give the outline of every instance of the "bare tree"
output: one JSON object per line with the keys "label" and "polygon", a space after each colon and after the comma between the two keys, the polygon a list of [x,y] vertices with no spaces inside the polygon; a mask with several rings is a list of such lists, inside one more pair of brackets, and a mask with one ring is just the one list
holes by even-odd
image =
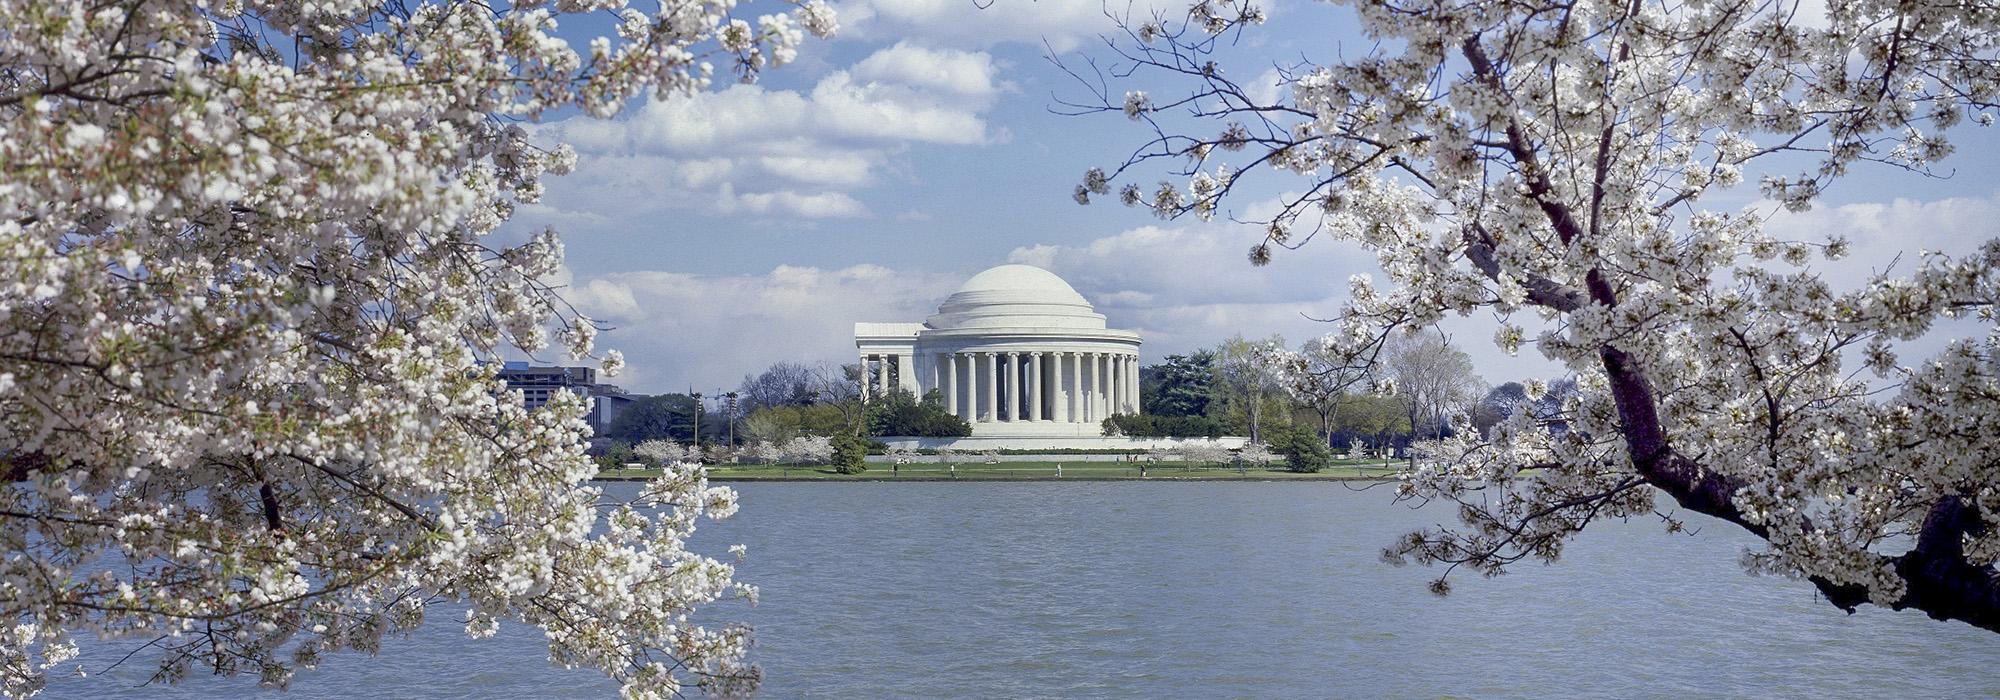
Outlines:
{"label": "bare tree", "polygon": [[1442,439],[1450,415],[1468,405],[1480,396],[1482,385],[1467,354],[1451,346],[1438,334],[1426,334],[1397,336],[1390,341],[1386,353],[1386,370],[1395,381],[1398,392],[1408,397],[1407,407],[1413,436],[1429,431],[1433,437]]}
{"label": "bare tree", "polygon": [[1284,368],[1284,386],[1298,402],[1313,410],[1320,420],[1320,433],[1330,448],[1334,447],[1333,438],[1340,407],[1351,388],[1368,380],[1371,375],[1369,368],[1346,357],[1321,339],[1316,339],[1305,342],[1289,367]]}
{"label": "bare tree", "polygon": [[759,374],[745,376],[739,389],[745,411],[753,411],[758,408],[786,405],[808,405],[816,400],[815,368],[803,363],[783,361],[774,364]]}

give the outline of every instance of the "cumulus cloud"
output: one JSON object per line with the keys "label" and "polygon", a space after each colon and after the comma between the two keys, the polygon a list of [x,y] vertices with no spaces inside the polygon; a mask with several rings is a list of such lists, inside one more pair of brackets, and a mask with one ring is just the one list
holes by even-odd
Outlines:
{"label": "cumulus cloud", "polygon": [[1001,80],[992,58],[983,52],[932,48],[901,42],[877,51],[849,69],[831,72],[807,91],[773,90],[755,85],[737,85],[718,91],[646,102],[620,120],[573,118],[541,127],[540,137],[573,145],[580,155],[578,172],[550,181],[550,200],[564,202],[566,208],[646,215],[663,210],[688,210],[711,215],[745,214],[770,218],[803,219],[867,217],[873,213],[854,195],[873,184],[892,158],[914,145],[974,146],[1005,142],[1009,134],[987,122],[986,113],[1012,85]]}
{"label": "cumulus cloud", "polygon": [[1127,7],[1109,5],[1100,0],[1037,0],[1030,2],[973,3],[968,0],[849,0],[836,4],[842,23],[842,38],[881,39],[892,37],[917,37],[934,44],[981,48],[1011,42],[1039,45],[1045,41],[1056,52],[1068,52],[1089,37],[1116,32],[1116,25],[1106,12],[1132,17],[1134,24],[1150,17],[1156,11],[1168,13],[1185,12],[1186,4],[1152,0],[1142,0]]}
{"label": "cumulus cloud", "polygon": [[613,381],[640,393],[733,388],[742,377],[779,361],[854,361],[853,324],[858,321],[920,321],[934,311],[935,305],[962,281],[962,275],[892,270],[878,265],[865,264],[835,269],[780,264],[764,274],[708,275],[655,271],[612,273],[574,282],[565,295],[583,313],[617,327],[599,336],[600,347],[620,349],[629,359],[628,369]]}
{"label": "cumulus cloud", "polygon": [[1193,224],[1176,226],[1143,226],[1101,237],[1079,245],[1034,245],[1015,248],[1008,261],[1036,265],[1056,272],[1075,285],[1090,287],[1106,297],[1103,302],[1139,298],[1155,304],[1198,304],[1296,302],[1324,298],[1328,293],[1345,290],[1348,275],[1373,269],[1373,259],[1351,244],[1323,240],[1294,251],[1281,251],[1268,266],[1252,266],[1247,259],[1248,250],[1263,237],[1256,227],[1227,224]]}
{"label": "cumulus cloud", "polygon": [[1928,201],[1900,198],[1885,202],[1863,202],[1817,207],[1806,212],[1790,213],[1769,202],[1761,203],[1760,211],[1777,211],[1766,224],[1766,231],[1782,239],[1820,243],[1839,235],[1850,240],[1852,252],[1844,261],[1814,263],[1837,288],[1858,284],[1877,271],[1897,272],[1914,269],[1919,251],[1941,252],[1952,255],[1970,254],[1984,241],[2000,235],[2000,193],[1982,197],[1957,197]]}

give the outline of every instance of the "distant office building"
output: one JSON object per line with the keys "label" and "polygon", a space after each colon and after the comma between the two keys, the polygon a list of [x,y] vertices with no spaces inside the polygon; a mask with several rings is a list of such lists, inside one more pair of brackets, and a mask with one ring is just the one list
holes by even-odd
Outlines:
{"label": "distant office building", "polygon": [[587,419],[596,435],[603,435],[620,413],[632,403],[633,399],[617,386],[596,382],[596,369],[585,367],[536,367],[524,362],[506,362],[498,376],[507,383],[508,389],[522,392],[525,406],[530,410],[538,409],[554,397],[555,392],[566,391],[591,398],[591,406]]}

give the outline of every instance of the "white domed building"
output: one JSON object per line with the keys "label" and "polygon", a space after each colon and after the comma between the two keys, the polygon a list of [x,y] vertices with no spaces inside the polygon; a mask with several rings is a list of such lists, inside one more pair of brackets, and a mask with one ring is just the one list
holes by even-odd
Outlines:
{"label": "white domed building", "polygon": [[923,323],[856,323],[854,336],[863,366],[864,395],[900,390],[922,396],[934,389],[940,392],[950,413],[965,418],[974,429],[966,443],[995,448],[1072,446],[1101,439],[1101,421],[1110,415],[1139,413],[1139,334],[1108,327],[1104,316],[1059,276],[1035,266],[1012,264],[990,268],[970,278]]}
{"label": "white domed building", "polygon": [[1106,327],[1103,315],[1055,273],[1024,264],[1005,264],[974,275],[921,324],[854,324],[854,338],[868,382],[863,394],[901,389],[921,397],[932,389],[943,393],[945,409],[971,423],[973,438],[1095,438],[1106,415],[1138,413],[1138,333]]}

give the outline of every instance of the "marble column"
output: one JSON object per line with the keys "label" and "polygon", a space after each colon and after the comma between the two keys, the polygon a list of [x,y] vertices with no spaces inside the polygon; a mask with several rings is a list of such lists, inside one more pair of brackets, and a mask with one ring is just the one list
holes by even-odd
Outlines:
{"label": "marble column", "polygon": [[965,361],[965,402],[961,416],[969,422],[978,422],[979,389],[976,354],[962,353],[958,356]]}
{"label": "marble column", "polygon": [[1051,377],[1051,404],[1052,420],[1059,422],[1069,422],[1069,413],[1067,409],[1067,395],[1064,385],[1063,364],[1065,360],[1065,353],[1053,351],[1050,355]]}
{"label": "marble column", "polygon": [[918,373],[913,353],[902,353],[895,356],[898,369],[898,381],[897,386],[899,390],[907,391],[917,398],[922,398],[918,380]]}
{"label": "marble column", "polygon": [[1045,353],[1039,352],[1031,352],[1028,356],[1029,360],[1028,399],[1029,408],[1028,417],[1029,421],[1039,422],[1044,419],[1043,410],[1043,374],[1041,368],[1042,360]]}
{"label": "marble column", "polygon": [[1095,423],[1099,418],[1095,404],[1096,381],[1095,374],[1098,370],[1095,363],[1096,353],[1080,353],[1080,368],[1078,376],[1079,385],[1079,400],[1084,423]]}
{"label": "marble column", "polygon": [[1139,371],[1136,355],[1129,355],[1124,357],[1124,361],[1127,368],[1126,377],[1126,412],[1135,415],[1139,413],[1139,384],[1138,377]]}
{"label": "marble column", "polygon": [[1139,356],[1135,354],[1129,359],[1133,369],[1131,381],[1132,413],[1139,416],[1143,411],[1142,369]]}
{"label": "marble column", "polygon": [[1132,412],[1132,356],[1125,356],[1121,353],[1118,357],[1118,413],[1125,414]]}
{"label": "marble column", "polygon": [[1017,352],[1007,352],[1003,354],[1006,364],[1004,372],[1004,379],[1006,384],[1005,399],[1005,419],[1009,422],[1019,421],[1020,389],[1020,371]]}
{"label": "marble column", "polygon": [[1001,387],[998,377],[998,358],[995,352],[984,353],[985,360],[985,366],[981,372],[982,381],[988,385],[989,390],[983,393],[986,400],[985,411],[985,420],[989,422],[997,422],[999,418],[999,395]]}
{"label": "marble column", "polygon": [[1064,407],[1071,422],[1084,422],[1084,354],[1080,352],[1070,352],[1070,393]]}
{"label": "marble column", "polygon": [[1107,395],[1110,405],[1107,409],[1107,415],[1115,415],[1123,412],[1124,386],[1123,387],[1124,373],[1120,355],[1113,354],[1106,357],[1109,368],[1107,375],[1110,386],[1107,391]]}
{"label": "marble column", "polygon": [[938,390],[942,396],[943,384],[943,370],[938,361],[939,355],[935,353],[930,353],[924,357],[926,362],[922,364],[927,365],[929,382],[927,390]]}
{"label": "marble column", "polygon": [[943,382],[945,404],[950,415],[959,416],[961,413],[958,401],[958,364],[956,354],[946,353],[942,355],[945,361],[945,368],[946,376]]}
{"label": "marble column", "polygon": [[1095,418],[1100,421],[1107,416],[1110,408],[1109,391],[1110,386],[1108,372],[1110,361],[1109,354],[1099,353],[1096,358],[1093,381],[1097,392],[1096,411]]}
{"label": "marble column", "polygon": [[1098,369],[1095,364],[1096,353],[1085,352],[1079,353],[1078,394],[1082,422],[1095,423],[1099,418],[1095,404],[1096,373]]}

